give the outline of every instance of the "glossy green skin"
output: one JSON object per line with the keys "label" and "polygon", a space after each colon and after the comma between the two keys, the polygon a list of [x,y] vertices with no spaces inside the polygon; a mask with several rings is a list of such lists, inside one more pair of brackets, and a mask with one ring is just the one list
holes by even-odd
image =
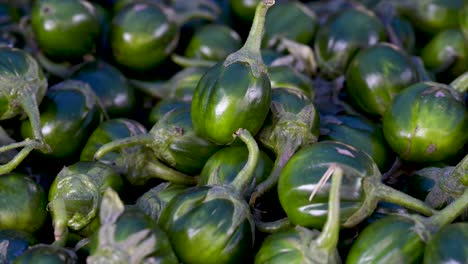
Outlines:
{"label": "glossy green skin", "polygon": [[[310,202],[309,196],[331,163],[335,163],[345,169],[343,173],[343,180],[340,193],[340,222],[343,223],[361,207],[366,199],[366,195],[363,190],[362,183],[364,177],[375,177],[378,173],[377,167],[370,157],[364,152],[343,143],[335,141],[322,141],[303,148],[294,154],[286,164],[281,173],[278,183],[278,194],[281,205],[292,223],[309,228],[321,229],[326,221],[327,217],[330,179],[320,190]],[[345,154],[350,153],[352,156]]]}
{"label": "glossy green skin", "polygon": [[167,233],[174,250],[179,259],[183,263],[200,264],[221,263],[242,263],[249,260],[252,256],[254,236],[254,225],[248,204],[238,195],[236,190],[222,186],[197,186],[188,189],[176,196],[163,211],[159,222],[161,226]]}
{"label": "glossy green skin", "polygon": [[[90,220],[83,219],[82,216],[90,214],[100,202],[93,200],[97,197],[100,198],[106,189],[110,187],[118,192],[121,189],[123,184],[121,177],[113,170],[105,164],[98,162],[78,162],[61,170],[54,180],[50,188],[48,196],[49,202],[61,197],[64,201],[68,217],[67,224],[71,229],[77,231],[83,228],[90,223],[92,219],[96,216],[96,212],[90,216]],[[53,219],[55,216],[55,209],[51,208],[50,210]],[[95,230],[84,230],[89,233],[93,233]],[[98,193],[95,192],[97,188]]]}
{"label": "glossy green skin", "polygon": [[298,90],[303,93],[312,100],[315,98],[315,92],[312,86],[311,80],[305,75],[296,71],[289,66],[285,65],[281,65],[277,66],[272,66],[268,67],[269,78],[271,83],[271,88],[289,88]]}
{"label": "glossy green skin", "polygon": [[112,21],[109,41],[115,62],[123,68],[129,70],[137,72],[145,72],[153,69],[161,64],[175,48],[178,39],[179,29],[177,24],[158,6],[150,3],[137,3],[124,6],[114,17]]}
{"label": "glossy green skin", "polygon": [[[40,154],[46,157],[61,160],[67,160],[79,155],[88,138],[94,129],[98,126],[104,116],[96,103],[94,96],[86,90],[72,82],[65,81],[49,88],[40,106],[42,133],[46,142],[51,148],[53,152]],[[21,134],[23,138],[31,138],[33,134],[30,123],[24,120],[21,125]],[[78,88],[73,90],[67,88]]]}
{"label": "glossy green skin", "polygon": [[408,5],[404,5],[400,9],[401,12],[407,16],[415,27],[424,32],[433,34],[445,29],[456,27],[458,24],[458,14],[465,2],[464,0],[418,0],[420,1],[407,2]]}
{"label": "glossy green skin", "polygon": [[268,46],[269,42],[274,38],[285,38],[299,43],[306,44],[312,43],[316,31],[318,27],[318,19],[314,12],[309,9],[303,4],[298,1],[292,1],[279,4],[276,4],[268,11],[265,22],[266,25],[263,40],[263,45]]}
{"label": "glossy green skin", "polygon": [[458,100],[450,93],[450,89],[442,84],[430,82],[422,82],[413,85],[407,88],[395,97],[390,107],[383,117],[383,130],[385,138],[393,150],[398,154],[401,159],[416,162],[428,162],[441,161],[449,158],[457,154],[468,140],[468,111],[464,104]]}
{"label": "glossy green skin", "polygon": [[250,65],[242,62],[236,62],[224,67],[222,62],[217,64],[207,71],[199,82],[194,94],[192,102],[192,116],[193,126],[198,135],[219,144],[230,144],[233,140],[233,134],[240,128],[247,129],[253,136],[257,133],[261,127],[269,111],[271,100],[271,90],[270,81],[267,74],[262,72],[257,79],[252,73]]}
{"label": "glossy green skin", "polygon": [[[99,148],[105,144],[115,140],[132,136],[141,134],[145,134],[147,132],[144,126],[134,120],[123,118],[117,118],[108,120],[100,124],[92,133],[88,139],[81,153],[80,157],[80,161],[94,161],[94,155]],[[108,161],[112,161],[120,155],[118,152],[112,152],[106,154],[101,160]]]}
{"label": "glossy green skin", "polygon": [[448,73],[452,80],[465,72],[468,67],[468,49],[464,35],[459,29],[448,29],[439,32],[421,49],[421,57],[425,65],[428,70],[434,70],[443,71],[443,73]]}
{"label": "glossy green skin", "polygon": [[154,124],[158,122],[163,116],[174,109],[178,109],[184,107],[190,107],[190,103],[176,99],[163,99],[159,101],[158,101],[151,110],[149,115],[148,120],[150,124]]}
{"label": "glossy green skin", "polygon": [[76,255],[72,250],[68,250],[64,248],[56,246],[44,244],[40,244],[30,248],[17,258],[12,264],[27,264],[31,263],[44,264],[74,264],[79,262]]}
{"label": "glossy green skin", "polygon": [[373,223],[365,228],[359,235],[357,239],[353,244],[346,260],[346,264],[351,264],[364,263],[368,264],[373,263],[403,263],[412,264],[421,263],[424,251],[425,244],[415,231],[415,223],[413,220],[399,216],[388,216]]}
{"label": "glossy green skin", "polygon": [[405,52],[390,44],[378,44],[366,49],[361,50],[351,61],[346,72],[346,90],[353,101],[360,109],[372,115],[382,116],[383,115],[395,96],[405,88],[418,81],[418,75],[416,70],[411,61],[411,59]]}
{"label": "glossy green skin", "polygon": [[464,264],[468,259],[468,249],[466,246],[468,242],[468,223],[464,222],[459,222],[448,225],[440,230],[432,236],[426,245],[424,253],[424,264],[436,263],[439,264]]}
{"label": "glossy green skin", "polygon": [[[322,74],[329,78],[334,78],[344,73],[347,66],[351,58],[358,50],[375,44],[382,41],[386,38],[384,27],[377,17],[369,11],[353,9],[347,9],[330,18],[328,22],[323,26],[319,27],[314,45],[315,52],[318,66]],[[359,30],[354,29],[359,28]]]}
{"label": "glossy green skin", "polygon": [[42,52],[51,59],[58,61],[64,61],[80,59],[88,53],[90,53],[95,45],[99,32],[99,25],[93,5],[83,0],[71,0],[67,1],[59,0],[38,0],[33,4],[31,16],[31,24],[38,44]]}
{"label": "glossy green skin", "polygon": [[261,0],[229,0],[230,12],[231,10],[232,14],[242,22],[247,24],[248,23],[252,22],[252,21],[254,17],[256,7]]}
{"label": "glossy green skin", "polygon": [[17,173],[9,173],[0,177],[0,229],[14,229],[27,232],[36,232],[43,224],[47,215],[46,206],[46,197],[44,191],[41,186],[37,184],[30,178],[24,175]]}
{"label": "glossy green skin", "polygon": [[185,107],[172,111],[168,113],[157,123],[153,127],[149,133],[153,134],[159,139],[158,143],[160,146],[156,148],[154,152],[155,156],[172,167],[179,171],[190,175],[194,175],[199,173],[210,156],[220,149],[220,147],[195,133],[191,117],[191,112],[189,107]]}
{"label": "glossy green skin", "polygon": [[24,113],[20,101],[24,97],[23,94],[33,94],[38,105],[40,104],[47,90],[48,83],[42,69],[34,58],[26,52],[19,49],[7,47],[0,47],[0,78],[3,82],[0,86],[0,120],[9,119],[18,115]]}
{"label": "glossy green skin", "polygon": [[[229,146],[218,151],[207,160],[199,177],[199,185],[211,185],[215,184],[220,185],[230,185],[247,162],[249,152],[246,146]],[[248,197],[252,192],[256,185],[265,180],[269,176],[273,166],[273,161],[269,158],[265,152],[261,151],[260,152],[259,160],[250,184],[243,192]]]}
{"label": "glossy green skin", "polygon": [[[151,259],[154,263],[169,264],[175,264],[179,263],[171,247],[171,245],[166,234],[151,218],[135,207],[126,207],[124,212],[120,215],[115,224],[116,225],[115,234],[115,241],[123,241],[133,234],[134,234],[145,229],[151,229],[151,235],[155,235],[156,241],[151,254],[143,260],[148,261]],[[99,238],[97,232],[91,239],[90,252],[92,256],[98,249],[97,247]]]}
{"label": "glossy green skin", "polygon": [[185,57],[200,59],[218,62],[225,59],[230,54],[236,51],[242,47],[242,41],[237,32],[225,25],[213,24],[208,24],[199,28],[194,34],[185,50]]}
{"label": "glossy green skin", "polygon": [[168,182],[164,182],[146,192],[136,200],[135,206],[145,213],[149,216],[156,222],[159,220],[161,213],[166,206],[174,197],[188,188],[187,186],[175,184]]}
{"label": "glossy green skin", "polygon": [[322,133],[323,139],[339,141],[350,145],[365,152],[370,155],[377,165],[381,172],[385,172],[392,161],[393,157],[391,149],[386,142],[381,128],[370,121],[358,116],[344,115],[339,115],[328,118],[322,118],[323,122],[322,128],[327,132]]}
{"label": "glossy green skin", "polygon": [[13,229],[2,229],[0,232],[0,243],[5,242],[3,241],[8,241],[8,245],[6,253],[6,259],[7,263],[10,263],[25,251],[31,246],[37,243],[36,239],[30,234],[26,232]]}
{"label": "glossy green skin", "polygon": [[72,75],[71,79],[78,80],[88,83],[101,101],[105,110],[110,117],[122,117],[131,115],[136,106],[134,89],[127,81],[125,77],[121,72],[111,65],[103,61],[89,62]]}

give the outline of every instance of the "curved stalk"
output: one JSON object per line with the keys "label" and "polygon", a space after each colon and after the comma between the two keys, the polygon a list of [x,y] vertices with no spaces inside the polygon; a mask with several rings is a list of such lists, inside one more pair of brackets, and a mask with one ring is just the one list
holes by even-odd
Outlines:
{"label": "curved stalk", "polygon": [[103,145],[96,152],[93,159],[97,160],[101,159],[103,156],[109,152],[126,147],[130,147],[142,144],[151,144],[154,140],[153,136],[149,134],[145,134],[141,135],[138,135],[113,141]]}
{"label": "curved stalk", "polygon": [[468,205],[468,188],[465,188],[463,195],[462,195],[452,203],[442,210],[437,213],[433,216],[428,219],[429,222],[439,228],[440,228],[452,222],[461,214],[467,209]]}
{"label": "curved stalk", "polygon": [[145,168],[150,173],[145,178],[156,178],[164,180],[172,183],[184,185],[196,185],[198,182],[198,178],[184,174],[167,166],[158,160],[156,159],[152,161],[146,163]]}
{"label": "curved stalk", "polygon": [[54,240],[53,245],[60,246],[65,246],[67,240],[68,234],[68,218],[66,209],[64,201],[61,197],[55,197],[49,204],[49,208],[52,209],[53,215],[52,219],[53,223],[55,242]]}
{"label": "curved stalk", "polygon": [[260,220],[256,218],[254,219],[257,230],[264,233],[275,233],[279,231],[285,230],[293,226],[295,226],[290,222],[289,218],[286,217],[272,222],[263,222]]}
{"label": "curved stalk", "polygon": [[258,164],[259,156],[259,149],[256,141],[248,130],[241,128],[236,131],[235,136],[240,138],[246,145],[249,151],[248,158],[247,162],[232,182],[232,186],[242,194],[246,188],[251,182],[254,175],[255,170]]}
{"label": "curved stalk", "polygon": [[461,93],[467,92],[468,90],[468,72],[465,72],[450,83],[450,86],[454,88],[456,90]]}
{"label": "curved stalk", "polygon": [[29,154],[32,150],[39,148],[39,147],[43,145],[36,141],[33,141],[29,140],[29,145],[26,145],[20,152],[15,155],[13,159],[11,159],[8,163],[0,165],[0,175],[2,175],[10,172],[18,166]]}
{"label": "curved stalk", "polygon": [[[46,153],[50,153],[52,150],[48,144],[44,140],[42,132],[42,127],[40,117],[38,104],[34,95],[34,93],[30,92],[31,93],[23,94],[20,103],[27,116],[28,116],[31,124],[33,134],[36,140],[38,140],[41,144],[39,148],[42,152]],[[27,92],[31,89],[26,89]]]}

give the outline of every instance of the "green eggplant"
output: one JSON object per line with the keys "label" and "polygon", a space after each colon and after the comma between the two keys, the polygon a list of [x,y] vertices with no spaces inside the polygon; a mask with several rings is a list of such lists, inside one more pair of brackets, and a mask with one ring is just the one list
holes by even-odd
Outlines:
{"label": "green eggplant", "polygon": [[12,264],[27,264],[31,263],[44,264],[78,264],[78,258],[73,250],[53,245],[39,244],[32,247],[27,250],[17,258],[15,260]]}
{"label": "green eggplant", "polygon": [[110,117],[119,117],[130,116],[133,112],[136,106],[136,102],[134,88],[128,82],[123,74],[113,66],[103,61],[99,60],[83,64],[70,78],[70,79],[82,81],[88,83],[99,98],[105,110]]}
{"label": "green eggplant", "polygon": [[319,263],[328,264],[336,264],[341,263],[340,257],[336,248],[338,243],[340,227],[340,188],[342,177],[342,170],[338,167],[331,165],[328,173],[333,173],[329,201],[329,207],[326,224],[320,233],[318,230],[312,230],[299,226],[271,234],[265,239],[255,257],[255,264],[271,263],[272,264],[278,263],[307,264]]}
{"label": "green eggplant", "polygon": [[[104,114],[98,98],[89,85],[81,81],[71,80],[66,80],[49,88],[43,101],[40,106],[41,117],[40,118],[41,130],[45,140],[49,145],[52,151],[49,153],[43,153],[42,156],[58,160],[71,160],[78,155],[92,132],[99,124],[103,118]],[[24,121],[21,125],[21,135],[25,138],[30,138],[33,133],[30,123]]]}
{"label": "green eggplant", "polygon": [[[24,231],[17,230],[13,229],[2,229],[0,232],[0,262],[3,263],[8,264],[12,263],[15,259],[30,247],[37,243],[37,240],[31,234]],[[2,244],[6,247],[3,253],[1,247]]]}
{"label": "green eggplant", "polygon": [[172,199],[177,195],[189,187],[183,185],[175,184],[168,182],[163,182],[146,192],[137,199],[135,206],[145,213],[149,216],[155,221],[158,221],[163,210]]}
{"label": "green eggplant", "polygon": [[314,44],[314,48],[318,66],[322,75],[327,78],[333,79],[345,73],[346,68],[355,53],[360,49],[377,44],[379,42],[384,41],[386,37],[385,30],[383,25],[373,12],[365,9],[359,9],[351,8],[340,12],[329,18],[325,25],[319,27]]}
{"label": "green eggplant", "polygon": [[[393,43],[409,53],[414,53],[416,46],[416,36],[414,28],[412,24],[406,19],[400,16],[393,16],[390,22],[390,26],[395,34],[396,38],[398,38],[398,43]],[[389,37],[391,40],[390,36]]]}
{"label": "green eggplant", "polygon": [[192,101],[192,118],[193,126],[197,134],[211,141],[221,145],[232,143],[232,134],[240,128],[244,128],[254,135],[259,131],[267,115],[271,101],[271,86],[268,74],[268,70],[262,60],[260,48],[265,24],[265,17],[270,6],[275,2],[271,0],[262,0],[257,7],[254,20],[247,39],[243,47],[239,50],[231,54],[223,61],[210,68],[200,80],[195,91]]}
{"label": "green eggplant", "polygon": [[247,24],[245,25],[251,24],[254,19],[256,8],[258,5],[262,0],[229,0],[229,8],[232,15],[233,16],[243,24]]}
{"label": "green eggplant", "polygon": [[92,236],[90,246],[90,254],[87,259],[87,263],[91,264],[98,263],[126,263],[130,264],[149,263],[171,263],[175,264],[179,263],[172,249],[166,234],[160,228],[150,217],[135,207],[126,207],[125,208],[117,193],[109,188],[104,194],[100,208],[100,219],[101,225],[98,233]]}
{"label": "green eggplant", "polygon": [[172,9],[159,3],[155,3],[151,1],[136,1],[122,7],[114,16],[111,23],[109,41],[114,61],[121,68],[127,72],[145,73],[155,69],[162,64],[175,49],[179,41],[180,27],[191,18],[198,17],[210,20],[214,20],[214,15],[208,11],[194,9],[187,13],[177,13]]}
{"label": "green eggplant", "polygon": [[211,66],[225,59],[230,54],[241,48],[242,44],[241,38],[237,32],[225,25],[217,24],[206,24],[197,29],[187,45],[184,52],[184,56],[172,55],[172,60],[183,67],[196,66],[204,66],[206,65]]}
{"label": "green eggplant", "polygon": [[464,76],[468,76],[465,74],[456,79],[450,86],[444,84],[432,82],[419,82],[408,87],[395,97],[384,116],[382,122],[384,135],[391,148],[396,152],[401,159],[414,162],[431,162],[447,160],[451,158],[462,150],[464,144],[468,142],[468,111],[456,89],[467,89],[468,86]]}
{"label": "green eggplant", "polygon": [[43,225],[45,221],[47,213],[46,208],[46,197],[43,188],[30,178],[22,174],[16,173],[11,173],[0,176],[0,229],[14,229],[27,232],[34,232],[40,229]]}
{"label": "green eggplant", "polygon": [[[46,143],[42,133],[38,105],[42,102],[47,90],[48,82],[41,68],[35,59],[25,51],[19,49],[6,47],[0,47],[0,78],[1,82],[0,89],[0,120],[10,119],[19,115],[25,115],[28,117],[32,127],[32,139],[38,142],[35,147],[32,140],[22,142],[22,146],[31,146],[39,149],[44,152],[50,151],[50,147]],[[3,167],[0,173],[6,173],[16,168],[16,165],[7,165]],[[12,149],[8,145],[0,148],[0,153]]]}
{"label": "green eggplant", "polygon": [[329,164],[335,163],[343,169],[343,181],[340,196],[340,222],[343,227],[351,227],[355,226],[369,216],[375,209],[379,201],[385,201],[400,205],[427,215],[432,215],[434,210],[424,203],[410,196],[388,186],[381,182],[381,174],[372,158],[363,151],[341,142],[335,141],[321,141],[301,149],[295,153],[286,164],[281,173],[278,183],[278,192],[280,203],[291,223],[305,227],[320,229],[325,222],[328,208],[327,202],[329,194],[328,183],[318,191],[314,198],[310,199],[311,192],[315,189]]}
{"label": "green eggplant", "polygon": [[460,264],[465,263],[468,259],[468,249],[464,246],[460,247],[460,245],[464,245],[468,244],[468,223],[464,222],[457,223],[454,223],[444,227],[432,236],[427,243],[424,252],[423,264],[440,263],[447,263]]}
{"label": "green eggplant", "polygon": [[108,166],[102,163],[94,162],[78,162],[63,168],[57,175],[49,190],[49,209],[51,213],[55,240],[54,244],[62,246],[67,242],[69,228],[74,231],[81,232],[86,236],[92,234],[95,230],[87,230],[86,227],[96,218],[102,196],[107,187],[111,187],[119,191],[122,187],[122,178]]}
{"label": "green eggplant", "polygon": [[321,126],[322,132],[320,140],[333,140],[342,142],[352,146],[365,152],[372,157],[381,172],[385,172],[390,166],[394,156],[390,147],[384,137],[382,129],[378,125],[363,117],[354,115],[328,115],[321,118]]}
{"label": "green eggplant", "polygon": [[[452,204],[430,217],[424,217],[417,215],[399,215],[385,217],[367,226],[359,235],[357,239],[352,245],[346,261],[347,264],[362,263],[422,263],[426,244],[442,227],[446,226],[456,219],[468,206],[468,189],[465,188],[464,194]],[[440,263],[435,261],[438,259],[431,259],[431,263]]]}
{"label": "green eggplant", "polygon": [[377,44],[366,49],[362,49],[351,61],[346,71],[346,91],[352,101],[362,110],[370,115],[381,116],[383,115],[395,96],[405,88],[419,80],[417,71],[410,58],[404,51],[391,44],[385,43]]}
{"label": "green eggplant", "polygon": [[149,124],[155,124],[164,117],[164,115],[175,109],[183,108],[186,107],[190,107],[190,102],[183,101],[178,99],[163,99],[159,101],[152,107],[148,117]]}
{"label": "green eggplant", "polygon": [[[192,125],[190,107],[183,107],[185,108],[175,109],[168,113],[157,123],[152,128],[147,134],[142,134],[113,141],[104,145],[96,152],[95,157],[98,159],[102,158],[108,152],[124,148],[138,146],[139,150],[148,152],[147,156],[142,160],[147,159],[149,163],[153,160],[158,159],[169,166],[183,173],[191,175],[195,175],[199,173],[209,157],[221,147],[201,137],[194,132]],[[142,163],[138,160],[130,161],[129,159],[128,164],[135,164],[135,162]]]}
{"label": "green eggplant", "polygon": [[79,60],[93,51],[100,31],[99,24],[94,6],[86,0],[69,0],[65,1],[59,0],[39,0],[34,2],[31,12],[31,24],[37,44],[44,55],[54,61],[70,61]]}
{"label": "green eggplant", "polygon": [[259,159],[259,150],[256,141],[246,129],[239,129],[234,136],[238,137],[246,144],[249,151],[248,162],[238,173],[234,180],[223,185],[200,185],[186,189],[173,198],[163,210],[158,223],[166,232],[177,256],[182,263],[190,264],[195,263],[237,263],[250,262],[254,243],[255,229],[252,215],[249,207],[244,198],[245,193],[254,176],[255,169]]}
{"label": "green eggplant", "polygon": [[311,100],[315,100],[315,91],[313,87],[313,81],[304,74],[295,70],[291,67],[287,65],[279,65],[277,66],[269,66],[268,69],[269,76],[272,89],[279,88],[289,88],[297,90],[298,93],[302,93]]}
{"label": "green eggplant", "polygon": [[421,49],[421,57],[427,69],[436,73],[436,77],[441,77],[440,75],[450,79],[455,78],[464,73],[468,67],[468,45],[466,39],[461,30],[455,28],[451,28],[439,32]]}
{"label": "green eggplant", "polygon": [[[212,155],[205,164],[200,174],[198,185],[223,185],[228,184],[235,180],[238,172],[244,167],[248,160],[248,149],[244,146],[230,146],[223,148]],[[253,179],[245,193],[248,197],[252,193],[255,187],[269,176],[273,166],[273,162],[264,151],[260,151],[259,161],[255,170]]]}

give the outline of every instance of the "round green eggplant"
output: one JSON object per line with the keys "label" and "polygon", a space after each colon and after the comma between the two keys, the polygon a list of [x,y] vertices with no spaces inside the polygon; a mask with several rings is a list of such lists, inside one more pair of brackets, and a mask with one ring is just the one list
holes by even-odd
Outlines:
{"label": "round green eggplant", "polygon": [[31,263],[44,264],[78,264],[78,258],[73,250],[53,245],[41,244],[34,246],[30,248],[14,260],[13,264],[27,264]]}
{"label": "round green eggplant", "polygon": [[468,140],[468,111],[455,90],[448,86],[443,84],[431,82],[421,82],[412,85],[404,90],[398,95],[394,99],[388,110],[383,117],[383,129],[384,135],[391,148],[396,152],[401,159],[414,162],[432,162],[445,160],[450,158],[457,154]]}
{"label": "round green eggplant", "polygon": [[459,222],[448,225],[440,230],[432,236],[426,245],[424,252],[424,264],[437,263],[441,264],[445,263],[462,264],[468,260],[468,250],[465,246],[468,242],[468,223],[464,222]]}
{"label": "round green eggplant", "polygon": [[85,64],[71,76],[71,79],[78,80],[88,83],[99,98],[102,103],[102,106],[110,117],[119,117],[130,116],[133,112],[136,106],[135,95],[134,88],[128,82],[121,72],[111,65],[103,61],[98,61],[90,62]]}
{"label": "round green eggplant", "polygon": [[[67,160],[72,159],[80,153],[87,139],[103,118],[103,112],[99,105],[97,97],[88,84],[80,81],[70,80],[66,80],[49,88],[43,101],[40,106],[41,118],[41,130],[45,140],[52,150],[50,153],[42,153],[43,156],[58,160]],[[24,121],[21,125],[21,135],[25,138],[31,138],[33,131],[29,122]]]}
{"label": "round green eggplant", "polygon": [[97,40],[100,30],[94,6],[86,0],[38,0],[33,3],[31,14],[31,22],[37,44],[42,52],[49,58],[56,61],[69,61],[82,59],[84,55],[92,52]]}
{"label": "round green eggplant", "polygon": [[260,48],[265,24],[265,17],[270,6],[274,5],[274,1],[264,0],[257,5],[255,18],[248,37],[243,47],[239,50],[231,54],[223,61],[210,68],[200,80],[195,91],[192,101],[192,119],[194,128],[197,134],[220,145],[233,143],[233,133],[240,128],[244,128],[254,135],[259,131],[268,113],[271,101],[271,87],[267,68],[262,60]]}
{"label": "round green eggplant", "polygon": [[[6,264],[11,263],[20,255],[30,247],[37,243],[37,240],[31,234],[24,231],[17,230],[13,229],[2,229],[0,232],[0,244],[6,244],[6,252],[0,252],[0,260],[6,261]],[[5,253],[4,257],[1,253]]]}
{"label": "round green eggplant", "polygon": [[47,213],[46,208],[46,197],[44,191],[41,186],[36,183],[30,178],[22,174],[16,173],[10,173],[5,175],[0,176],[0,229],[14,229],[27,232],[34,232],[41,228],[45,221]]}
{"label": "round green eggplant", "polygon": [[85,226],[88,226],[97,215],[102,196],[106,188],[110,187],[116,190],[120,190],[123,184],[120,176],[108,166],[102,163],[96,162],[77,162],[70,166],[63,168],[56,177],[50,188],[48,197],[49,199],[49,208],[51,213],[54,230],[55,242],[58,245],[65,245],[68,235],[68,228],[74,231],[83,231],[88,234],[82,234],[85,236],[89,235],[96,230],[86,230]]}
{"label": "round green eggplant", "polygon": [[386,201],[404,206],[427,215],[432,215],[433,209],[422,202],[412,197],[385,185],[381,181],[381,174],[372,158],[366,153],[342,142],[334,141],[322,141],[303,148],[294,154],[285,165],[280,175],[278,183],[278,193],[280,202],[291,223],[309,228],[321,229],[325,222],[328,208],[329,183],[325,183],[311,200],[310,195],[314,190],[330,164],[334,164],[343,169],[343,180],[340,195],[340,222],[343,227],[353,227],[373,213],[379,201]]}
{"label": "round green eggplant", "polygon": [[329,18],[325,25],[319,27],[314,44],[314,48],[316,55],[317,63],[321,73],[325,77],[333,79],[345,73],[346,68],[353,56],[359,49],[374,45],[379,42],[384,41],[386,37],[384,26],[376,16],[371,11],[363,9],[347,9]]}
{"label": "round green eggplant", "polygon": [[352,146],[365,152],[372,157],[381,172],[385,172],[390,165],[394,157],[391,149],[384,137],[382,129],[377,125],[363,117],[348,115],[338,115],[334,116],[326,116],[321,119],[321,124],[322,132],[321,139],[326,140],[333,140],[342,142]]}
{"label": "round green eggplant", "polygon": [[418,81],[418,75],[416,70],[412,63],[411,59],[405,52],[393,45],[385,43],[386,44],[378,44],[362,50],[352,59],[346,71],[346,91],[350,98],[360,109],[369,114],[379,116],[383,115],[395,96],[405,88]]}
{"label": "round green eggplant", "polygon": [[[288,88],[294,89],[303,94],[311,100],[315,100],[315,91],[313,87],[311,79],[306,76],[306,75],[295,70],[291,67],[287,65],[281,65],[277,66],[269,66],[268,71],[272,89],[279,88]],[[299,105],[298,108],[302,108]]]}

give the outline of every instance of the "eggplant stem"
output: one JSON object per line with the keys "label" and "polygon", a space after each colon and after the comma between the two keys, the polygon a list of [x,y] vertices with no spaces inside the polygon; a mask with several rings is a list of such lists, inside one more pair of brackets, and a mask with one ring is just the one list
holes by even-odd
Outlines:
{"label": "eggplant stem", "polygon": [[254,176],[255,170],[258,164],[259,156],[259,150],[258,145],[256,141],[248,130],[241,128],[236,131],[237,132],[233,136],[238,137],[246,144],[249,152],[247,161],[243,168],[239,172],[231,184],[235,189],[241,193],[243,193],[251,181]]}
{"label": "eggplant stem", "polygon": [[53,152],[51,148],[44,140],[42,132],[42,127],[41,122],[38,105],[36,98],[31,90],[32,89],[26,89],[21,98],[20,103],[22,107],[26,114],[29,118],[32,129],[33,134],[35,139],[39,141],[42,145],[38,148],[44,153],[48,153]]}
{"label": "eggplant stem", "polygon": [[468,72],[465,72],[450,83],[450,86],[457,91],[461,93],[463,93],[468,91]]}
{"label": "eggplant stem", "polygon": [[158,178],[175,184],[188,185],[194,185],[198,184],[198,178],[196,177],[190,176],[180,172],[167,166],[158,160],[156,159],[152,161],[146,163],[145,167],[150,173],[149,178]]}
{"label": "eggplant stem", "polygon": [[65,246],[67,240],[68,234],[68,229],[67,225],[68,219],[64,201],[61,197],[54,197],[54,199],[48,204],[52,212],[52,218],[54,230],[54,234],[55,240],[52,245],[61,246]]}
{"label": "eggplant stem", "polygon": [[180,66],[185,67],[211,67],[217,63],[217,61],[213,61],[186,57],[175,54],[171,55],[171,60]]}
{"label": "eggplant stem", "polygon": [[254,219],[257,230],[264,233],[276,233],[276,232],[284,230],[293,226],[294,225],[290,222],[289,218],[286,217],[272,222],[264,222],[256,218]]}
{"label": "eggplant stem", "polygon": [[[28,142],[29,145],[27,145],[17,154],[16,154],[14,158],[7,163],[5,164],[0,165],[0,175],[2,175],[10,172],[18,166],[29,154],[33,149],[36,149],[43,145],[36,141],[26,140],[27,141],[22,141],[25,142],[29,141]],[[20,145],[22,142],[19,143]],[[12,145],[14,144],[9,144]]]}
{"label": "eggplant stem", "polygon": [[96,152],[93,159],[97,160],[101,159],[103,156],[109,152],[127,147],[130,147],[142,144],[151,144],[154,140],[153,136],[149,134],[145,134],[141,135],[138,135],[113,141],[105,144],[99,148]]}
{"label": "eggplant stem", "polygon": [[343,174],[343,170],[338,166],[336,164],[332,164],[327,171],[331,169],[332,171],[331,188],[329,198],[328,207],[328,211],[327,220],[322,230],[321,234],[317,237],[316,242],[319,247],[326,250],[330,255],[335,251],[338,241],[339,237],[340,223],[340,191]]}
{"label": "eggplant stem", "polygon": [[463,194],[453,202],[446,207],[429,218],[429,222],[439,228],[451,223],[452,222],[467,209],[468,205],[468,188],[465,188]]}

